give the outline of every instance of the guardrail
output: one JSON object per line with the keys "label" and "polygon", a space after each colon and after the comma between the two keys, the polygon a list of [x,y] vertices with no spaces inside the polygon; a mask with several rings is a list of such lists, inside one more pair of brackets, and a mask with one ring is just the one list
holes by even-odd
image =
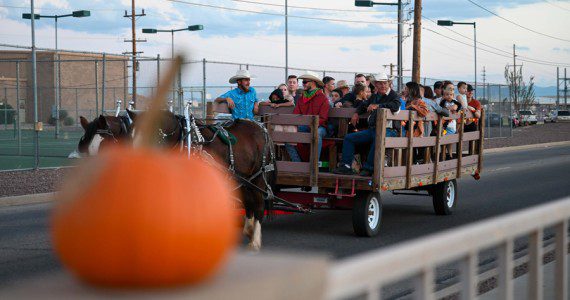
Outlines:
{"label": "guardrail", "polygon": [[[334,265],[330,268],[326,299],[344,299],[363,295],[368,299],[382,299],[381,291],[383,287],[404,279],[412,278],[414,283],[414,299],[436,299],[460,293],[462,299],[473,299],[477,297],[477,286],[479,281],[498,276],[497,284],[499,299],[513,299],[513,268],[527,262],[529,278],[527,286],[528,299],[543,299],[543,254],[551,250],[555,252],[555,276],[554,291],[555,299],[568,299],[568,289],[567,253],[568,247],[568,220],[570,216],[570,197],[566,199],[472,224],[459,229],[434,235],[345,260]],[[460,282],[437,291],[435,289],[435,268],[440,265],[460,260]],[[498,246],[498,268],[478,275],[478,256],[480,251]],[[529,253],[526,259],[514,260],[513,249],[514,239],[529,236]],[[543,247],[544,229],[553,227],[555,232],[554,245]]]}

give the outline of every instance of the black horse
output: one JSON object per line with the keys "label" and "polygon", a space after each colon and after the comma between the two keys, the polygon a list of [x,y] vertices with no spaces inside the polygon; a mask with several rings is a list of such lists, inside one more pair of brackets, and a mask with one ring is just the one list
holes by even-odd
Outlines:
{"label": "black horse", "polygon": [[[243,232],[250,240],[248,246],[251,250],[258,251],[261,247],[261,224],[263,220],[265,211],[265,197],[272,194],[271,190],[275,181],[273,150],[273,144],[264,127],[257,122],[239,119],[232,122],[226,127],[207,125],[196,120],[191,116],[188,123],[184,117],[175,115],[165,110],[158,133],[158,141],[168,147],[179,148],[183,151],[187,150],[188,138],[193,148],[199,149],[204,155],[213,157],[218,163],[233,173],[236,180],[240,185],[241,201],[245,210],[246,216]],[[137,116],[134,112],[128,111],[130,117],[135,125],[134,143],[136,146],[136,124]]]}
{"label": "black horse", "polygon": [[130,142],[131,138],[131,129],[132,127],[128,117],[124,116],[114,117],[116,116],[105,116],[101,115],[89,123],[86,118],[80,115],[80,123],[84,130],[84,133],[79,142],[78,148],[79,153],[83,155],[95,155],[103,148],[109,145],[122,142]]}

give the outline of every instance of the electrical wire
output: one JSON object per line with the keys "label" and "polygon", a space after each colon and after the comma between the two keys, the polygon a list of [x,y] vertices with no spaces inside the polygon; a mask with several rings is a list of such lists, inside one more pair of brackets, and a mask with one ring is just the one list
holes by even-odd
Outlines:
{"label": "electrical wire", "polygon": [[482,6],[471,0],[467,0],[467,1],[480,8],[495,16],[499,17],[499,18],[525,30],[547,37],[558,40],[568,42],[570,42],[570,40],[557,37],[540,32],[528,27],[519,24],[513,21],[501,16],[494,12]]}
{"label": "electrical wire", "polygon": [[560,9],[565,10],[570,12],[570,9],[565,8],[559,5],[558,5],[546,0],[543,1],[551,5],[552,6],[556,7]]}
{"label": "electrical wire", "polygon": [[[378,11],[372,10],[367,10],[349,9],[345,9],[323,8],[310,7],[302,6],[296,6],[288,5],[288,8],[299,9],[312,10],[323,11],[344,12],[348,12],[369,13],[379,13]],[[244,3],[257,4],[269,6],[280,7],[284,8],[286,6],[282,4],[277,4],[260,2],[244,0],[228,0],[231,1]]]}
{"label": "electrical wire", "polygon": [[[564,65],[565,63],[556,62],[541,60],[519,55],[516,56],[523,59],[524,59],[547,64],[560,65]],[[478,40],[477,43],[478,45],[482,45],[495,50],[506,54],[511,56],[512,58],[512,52],[501,49],[490,45],[485,43]],[[443,28],[456,34],[466,39],[471,41],[472,39],[473,38],[467,36],[452,29],[446,26],[443,26]],[[432,22],[437,25],[436,21],[428,17],[422,15],[422,17]]]}
{"label": "electrical wire", "polygon": [[[277,13],[263,12],[241,9],[206,4],[190,2],[182,0],[165,0],[165,1],[196,6],[206,7],[232,11],[250,13],[268,15],[283,17],[286,15]],[[395,25],[399,22],[389,21],[365,21],[351,20],[330,18],[314,17],[303,16],[291,15],[287,15],[290,18],[317,20],[336,22],[352,23],[367,24],[384,24]]]}

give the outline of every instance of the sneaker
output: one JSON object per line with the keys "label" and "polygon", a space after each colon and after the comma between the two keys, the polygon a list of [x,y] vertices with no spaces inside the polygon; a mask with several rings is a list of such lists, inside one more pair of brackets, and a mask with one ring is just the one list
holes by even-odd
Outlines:
{"label": "sneaker", "polygon": [[346,175],[354,175],[354,174],[353,170],[349,167],[343,164],[342,165],[338,167],[334,170],[333,169],[333,173],[337,174]]}
{"label": "sneaker", "polygon": [[359,174],[359,176],[367,177],[371,177],[373,175],[373,171],[371,170],[366,169],[362,169]]}

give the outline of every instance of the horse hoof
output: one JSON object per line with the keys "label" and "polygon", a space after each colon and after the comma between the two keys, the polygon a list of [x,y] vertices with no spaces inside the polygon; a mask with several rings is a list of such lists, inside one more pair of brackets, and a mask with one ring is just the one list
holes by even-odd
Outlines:
{"label": "horse hoof", "polygon": [[260,251],[261,247],[262,246],[254,243],[249,243],[247,247],[248,251],[252,253],[258,253]]}

